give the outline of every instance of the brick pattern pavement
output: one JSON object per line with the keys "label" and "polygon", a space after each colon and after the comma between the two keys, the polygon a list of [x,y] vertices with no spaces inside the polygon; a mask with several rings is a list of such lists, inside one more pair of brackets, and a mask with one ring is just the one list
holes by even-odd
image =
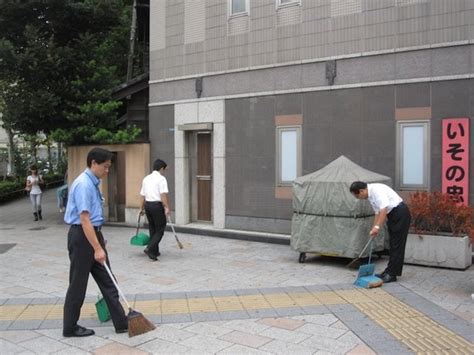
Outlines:
{"label": "brick pattern pavement", "polygon": [[[180,238],[185,246],[184,250],[178,250],[170,233],[165,234],[160,262],[151,263],[139,249],[128,244],[133,228],[104,228],[113,270],[134,306],[159,326],[152,332],[132,338],[114,332],[110,322],[102,323],[98,321],[94,305],[99,290],[91,279],[81,317],[81,324],[95,329],[96,335],[85,339],[65,338],[61,335],[63,299],[67,286],[69,264],[65,243],[67,229],[55,207],[54,194],[45,193],[44,221],[34,223],[30,217],[28,200],[21,200],[0,207],[0,244],[11,244],[0,257],[0,354],[32,353],[95,354],[125,353],[130,354],[164,353],[217,354],[354,354],[469,353],[474,346],[472,287],[474,280],[474,270],[459,271],[406,266],[400,282],[372,290],[359,289],[352,286],[356,273],[347,269],[344,264],[330,259],[310,258],[305,265],[297,262],[298,255],[287,246],[182,234]],[[379,260],[376,269],[383,268],[386,260]]]}

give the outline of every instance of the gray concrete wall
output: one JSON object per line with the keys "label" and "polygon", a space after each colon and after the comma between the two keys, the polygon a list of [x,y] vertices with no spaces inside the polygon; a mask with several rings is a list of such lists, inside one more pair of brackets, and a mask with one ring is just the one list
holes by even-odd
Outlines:
{"label": "gray concrete wall", "polygon": [[151,107],[149,113],[150,117],[149,121],[150,153],[150,173],[152,170],[152,163],[158,158],[164,160],[168,166],[165,173],[169,188],[169,201],[172,209],[174,209],[175,193],[174,189],[175,175],[175,167],[173,166],[175,153],[174,148],[174,105],[168,105],[152,108]]}
{"label": "gray concrete wall", "polygon": [[[396,116],[399,109],[428,108],[431,124],[431,190],[440,189],[441,148],[440,135],[442,117],[474,117],[474,0],[362,0],[358,1],[302,0],[301,5],[277,8],[274,0],[251,0],[248,16],[228,17],[227,0],[205,0],[205,10],[181,0],[151,2],[150,83],[150,134],[152,158],[165,155],[170,162],[174,154],[170,131],[173,126],[173,105],[178,104],[199,104],[214,100],[225,100],[225,227],[283,233],[290,232],[291,200],[282,198],[275,191],[275,115],[303,115],[303,175],[316,170],[343,154],[365,167],[396,179]],[[325,76],[329,61],[336,62],[336,75],[332,84]],[[202,92],[199,98],[196,90],[196,78],[202,78]],[[471,191],[470,200],[474,202],[474,175],[471,168]],[[474,124],[471,124],[471,137],[474,136]]]}
{"label": "gray concrete wall", "polygon": [[188,76],[200,75],[288,63],[306,61],[335,56],[340,56],[423,46],[430,46],[451,42],[474,40],[474,2],[470,0],[364,0],[345,1],[325,0],[301,0],[300,5],[277,8],[275,0],[263,0],[251,1],[248,16],[233,18],[228,16],[228,0],[205,1],[205,12],[196,10],[200,8],[181,0],[151,2],[150,77],[152,81]]}
{"label": "gray concrete wall", "polygon": [[[394,84],[410,82],[419,82],[469,78],[474,77],[474,43],[455,46],[423,49],[358,57],[336,59],[336,76],[333,85],[329,85],[326,75],[326,62],[304,63],[297,63],[287,66],[250,70],[207,76],[203,76],[203,90],[200,98],[216,98],[235,97],[276,94],[294,91],[294,92],[348,88],[356,86],[368,86]],[[177,80],[150,83],[150,102],[151,106],[186,100],[193,100],[197,98],[195,77]]]}
{"label": "gray concrete wall", "polygon": [[[396,127],[395,112],[398,108],[431,107],[432,115],[430,119],[431,135],[430,184],[432,190],[441,190],[441,119],[451,117],[471,117],[471,138],[474,134],[474,79],[452,81],[396,85],[283,95],[278,95],[226,100],[226,228],[247,229],[289,234],[292,209],[290,200],[275,197],[276,182],[275,177],[275,115],[303,114],[303,158],[302,175],[307,174],[319,169],[342,154],[366,168],[391,177],[397,187],[396,168]],[[474,176],[471,165],[470,184],[470,202],[474,201]]]}

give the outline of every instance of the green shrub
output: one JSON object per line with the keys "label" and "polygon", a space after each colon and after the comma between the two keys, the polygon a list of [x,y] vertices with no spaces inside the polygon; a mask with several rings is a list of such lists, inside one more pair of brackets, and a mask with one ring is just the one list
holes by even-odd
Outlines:
{"label": "green shrub", "polygon": [[25,185],[25,181],[24,180],[16,181],[11,181],[5,180],[7,181],[1,181],[0,184],[0,203],[3,203],[17,198],[23,196],[25,196],[26,192],[24,190]]}
{"label": "green shrub", "polygon": [[[7,178],[6,180],[0,181],[0,203],[4,203],[18,198],[26,195],[24,188],[26,184],[26,178],[17,179],[11,178]],[[47,189],[54,188],[60,186],[64,184],[64,176],[59,174],[50,174],[42,176],[45,184],[41,187],[43,191]]]}

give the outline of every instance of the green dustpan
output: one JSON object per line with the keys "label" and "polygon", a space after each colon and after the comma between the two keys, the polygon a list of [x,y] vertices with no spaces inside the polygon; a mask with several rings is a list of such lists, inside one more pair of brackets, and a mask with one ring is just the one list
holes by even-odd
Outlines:
{"label": "green dustpan", "polygon": [[131,245],[142,246],[148,245],[150,239],[149,235],[143,232],[139,232],[140,226],[140,222],[141,214],[139,214],[138,219],[136,234],[131,238],[130,243]]}
{"label": "green dustpan", "polygon": [[141,232],[132,237],[130,241],[131,246],[132,245],[143,246],[148,245],[150,238],[148,234]]}
{"label": "green dustpan", "polygon": [[111,318],[109,310],[105,301],[103,297],[98,296],[98,300],[95,304],[97,314],[100,321],[101,322],[105,322],[109,320]]}

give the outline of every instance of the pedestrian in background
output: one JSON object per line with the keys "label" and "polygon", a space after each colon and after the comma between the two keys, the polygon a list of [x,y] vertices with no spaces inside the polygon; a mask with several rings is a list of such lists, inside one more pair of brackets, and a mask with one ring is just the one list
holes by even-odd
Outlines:
{"label": "pedestrian in background", "polygon": [[163,236],[167,222],[167,218],[170,214],[168,199],[168,185],[164,174],[167,164],[161,159],[154,160],[153,168],[153,172],[145,177],[143,180],[140,194],[143,198],[142,199],[141,209],[140,213],[142,214],[146,213],[149,227],[150,239],[148,246],[144,251],[151,260],[156,261],[158,256],[160,255],[159,244]]}
{"label": "pedestrian in background", "polygon": [[70,189],[64,220],[70,226],[68,234],[68,248],[70,261],[69,284],[64,305],[63,328],[63,337],[83,337],[95,334],[93,330],[85,328],[77,324],[79,319],[87,288],[89,273],[92,275],[100,289],[110,312],[116,333],[125,333],[128,329],[128,322],[123,308],[119,301],[118,292],[105,268],[104,263],[110,265],[101,228],[104,222],[103,211],[103,198],[99,189],[100,179],[105,178],[108,174],[113,154],[109,151],[101,148],[93,148],[87,155],[87,169],[74,180]]}
{"label": "pedestrian in background", "polygon": [[397,281],[397,276],[401,276],[403,267],[406,242],[411,220],[411,215],[407,205],[403,201],[403,200],[395,191],[385,184],[377,183],[372,183],[368,184],[360,181],[354,181],[350,187],[350,192],[358,199],[368,199],[375,213],[375,218],[369,235],[374,238],[378,235],[382,225],[387,221],[389,236],[390,253],[388,265],[384,271],[376,276],[382,279],[384,283],[394,282]]}
{"label": "pedestrian in background", "polygon": [[42,210],[41,206],[42,192],[40,185],[44,183],[42,176],[38,173],[38,169],[34,164],[30,168],[30,172],[31,174],[27,177],[25,190],[29,192],[29,196],[31,203],[34,217],[34,221],[42,220]]}

